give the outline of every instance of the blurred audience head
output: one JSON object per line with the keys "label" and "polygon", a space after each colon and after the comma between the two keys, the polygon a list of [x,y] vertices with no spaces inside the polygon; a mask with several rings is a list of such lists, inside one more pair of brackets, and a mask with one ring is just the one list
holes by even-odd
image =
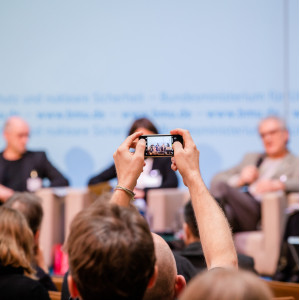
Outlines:
{"label": "blurred audience head", "polygon": [[29,138],[30,131],[29,126],[26,121],[21,118],[17,116],[12,116],[5,122],[3,132],[4,138],[6,142],[6,147],[5,151],[9,151],[12,155],[20,156],[26,152],[27,143]]}
{"label": "blurred audience head", "polygon": [[252,273],[245,271],[240,271],[233,269],[216,268],[209,271],[203,272],[191,280],[179,299],[182,300],[230,300],[234,299],[253,300],[267,300],[272,299],[272,294],[268,286],[258,277]]}
{"label": "blurred audience head", "polygon": [[34,194],[27,192],[15,192],[12,197],[11,197],[5,202],[4,206],[12,208],[17,210],[21,212],[25,217],[34,235],[40,230],[42,220],[43,216],[43,211],[40,198]]}
{"label": "blurred audience head", "polygon": [[157,273],[155,265],[155,255],[153,239],[147,223],[143,217],[134,209],[130,208],[120,207],[116,204],[99,202],[93,204],[88,208],[80,212],[74,219],[71,225],[69,236],[66,243],[66,249],[68,253],[69,259],[70,274],[68,278],[69,291],[72,297],[80,297],[85,300],[98,299],[142,299],[146,289],[154,284]]}
{"label": "blurred audience head", "polygon": [[142,131],[144,135],[154,134],[158,134],[158,131],[154,124],[148,119],[146,118],[142,118],[135,120],[131,127],[128,135],[134,134],[133,133],[138,131]]}
{"label": "blurred audience head", "polygon": [[186,281],[182,275],[177,275],[177,271],[175,259],[173,254],[170,248],[166,242],[163,238],[156,234],[152,233],[155,247],[156,260],[156,264],[158,268],[158,273],[156,281],[153,287],[147,289],[145,294],[143,300],[173,300],[177,298],[180,293],[186,285]]}
{"label": "blurred audience head", "polygon": [[200,241],[200,238],[196,219],[191,201],[189,201],[185,204],[184,209],[184,222],[183,226],[184,232],[184,241],[186,245],[196,241]]}
{"label": "blurred audience head", "polygon": [[258,129],[260,135],[267,155],[272,158],[278,158],[284,156],[287,152],[287,146],[289,135],[285,122],[277,116],[270,116],[260,121]]}
{"label": "blurred audience head", "polygon": [[28,274],[32,274],[33,270],[31,266],[31,262],[33,257],[33,235],[24,216],[18,211],[11,208],[5,207],[0,207],[0,262],[1,266],[7,267],[8,266],[16,268],[21,268]]}

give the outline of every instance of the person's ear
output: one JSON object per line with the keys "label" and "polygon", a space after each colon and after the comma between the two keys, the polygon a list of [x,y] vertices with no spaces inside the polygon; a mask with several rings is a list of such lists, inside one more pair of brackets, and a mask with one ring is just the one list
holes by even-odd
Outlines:
{"label": "person's ear", "polygon": [[38,229],[35,234],[34,237],[34,239],[35,245],[39,245],[40,230],[41,229]]}
{"label": "person's ear", "polygon": [[185,242],[189,240],[191,236],[191,232],[190,228],[186,222],[183,223],[184,236],[184,240]]}
{"label": "person's ear", "polygon": [[157,279],[158,273],[158,269],[157,265],[155,265],[153,274],[149,280],[147,287],[147,289],[148,289],[152,288],[155,284]]}
{"label": "person's ear", "polygon": [[79,294],[80,295],[76,284],[72,276],[69,274],[67,278],[69,292],[72,298],[79,298]]}
{"label": "person's ear", "polygon": [[177,298],[179,295],[184,289],[186,285],[186,281],[184,277],[182,275],[178,275],[176,276],[175,285],[175,297]]}

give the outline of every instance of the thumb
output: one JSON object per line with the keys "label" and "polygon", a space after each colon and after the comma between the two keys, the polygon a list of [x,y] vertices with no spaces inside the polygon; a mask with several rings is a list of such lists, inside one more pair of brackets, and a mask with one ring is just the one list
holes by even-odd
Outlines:
{"label": "thumb", "polygon": [[175,153],[181,150],[183,150],[183,147],[181,143],[177,141],[176,142],[175,141],[173,145],[174,153]]}
{"label": "thumb", "polygon": [[144,139],[140,139],[137,144],[136,146],[135,155],[144,156],[145,149],[146,145],[146,143]]}

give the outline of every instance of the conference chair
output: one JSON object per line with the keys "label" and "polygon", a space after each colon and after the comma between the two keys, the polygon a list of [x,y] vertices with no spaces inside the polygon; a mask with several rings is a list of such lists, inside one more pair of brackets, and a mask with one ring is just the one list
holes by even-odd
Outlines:
{"label": "conference chair", "polygon": [[273,299],[292,299],[299,300],[299,284],[295,283],[291,283],[275,281],[264,281],[269,287],[272,291],[275,298]]}
{"label": "conference chair", "polygon": [[181,189],[177,188],[166,188],[164,189],[152,189],[148,191],[147,198],[147,218],[151,231],[159,233],[172,233],[176,232],[182,228],[183,220],[183,208],[185,204],[190,198],[188,190]]}
{"label": "conference chair", "polygon": [[51,300],[61,300],[61,292],[52,291],[48,291],[49,296]]}
{"label": "conference chair", "polygon": [[111,191],[111,186],[107,183],[102,183],[93,187],[80,189],[72,188],[43,188],[37,191],[36,195],[42,199],[42,205],[44,214],[41,227],[40,240],[40,244],[43,250],[46,264],[51,267],[53,263],[53,247],[56,245],[61,245],[68,236],[70,224],[76,214],[89,205],[100,195],[108,191]]}
{"label": "conference chair", "polygon": [[64,216],[64,197],[56,194],[52,188],[44,188],[37,191],[36,194],[38,196],[43,200],[41,202],[44,214],[41,226],[40,239],[40,244],[43,250],[44,254],[45,261],[48,267],[52,266],[53,261],[52,256],[52,249],[55,244],[59,244],[63,243],[64,236],[64,226],[63,222]]}
{"label": "conference chair", "polygon": [[234,236],[234,240],[237,252],[243,254],[254,257],[255,267],[259,274],[273,276],[276,270],[280,253],[280,249],[282,240],[286,217],[286,207],[293,205],[299,201],[299,193],[291,193],[287,198],[283,192],[276,192],[274,193],[267,193],[263,196],[261,208],[261,226],[260,230],[254,231],[236,233]]}

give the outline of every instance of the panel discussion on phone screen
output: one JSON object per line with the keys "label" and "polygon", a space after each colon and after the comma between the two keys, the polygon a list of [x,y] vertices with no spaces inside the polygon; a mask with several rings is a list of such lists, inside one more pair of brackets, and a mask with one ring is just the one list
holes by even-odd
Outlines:
{"label": "panel discussion on phone screen", "polygon": [[151,137],[149,136],[147,137],[146,148],[146,155],[150,155],[148,156],[155,155],[171,155],[173,154],[172,147],[172,140],[171,136],[155,136]]}
{"label": "panel discussion on phone screen", "polygon": [[[30,0],[24,4],[5,1],[1,4],[0,107],[0,124],[2,132],[0,143],[0,214],[3,221],[0,239],[0,295],[12,300],[27,294],[29,298],[63,299],[210,299],[211,286],[223,281],[215,290],[230,289],[228,299],[248,299],[238,295],[234,284],[226,285],[225,278],[258,293],[260,284],[272,300],[279,296],[270,282],[299,284],[299,4],[298,0],[227,0],[217,3],[205,0],[176,1],[71,1],[40,3]],[[20,227],[8,228],[8,224],[22,224],[24,216],[30,233],[11,233]],[[140,249],[133,255],[139,241],[129,239],[131,230],[139,230],[132,235],[142,237],[147,250]],[[199,279],[200,288],[193,289],[193,283],[204,269],[208,275]],[[12,253],[12,244],[19,248],[15,258],[10,258],[4,253]],[[227,299],[222,292],[215,299]],[[121,284],[120,274],[128,279]],[[115,248],[116,254],[107,250]],[[298,297],[284,293],[286,297]]]}

